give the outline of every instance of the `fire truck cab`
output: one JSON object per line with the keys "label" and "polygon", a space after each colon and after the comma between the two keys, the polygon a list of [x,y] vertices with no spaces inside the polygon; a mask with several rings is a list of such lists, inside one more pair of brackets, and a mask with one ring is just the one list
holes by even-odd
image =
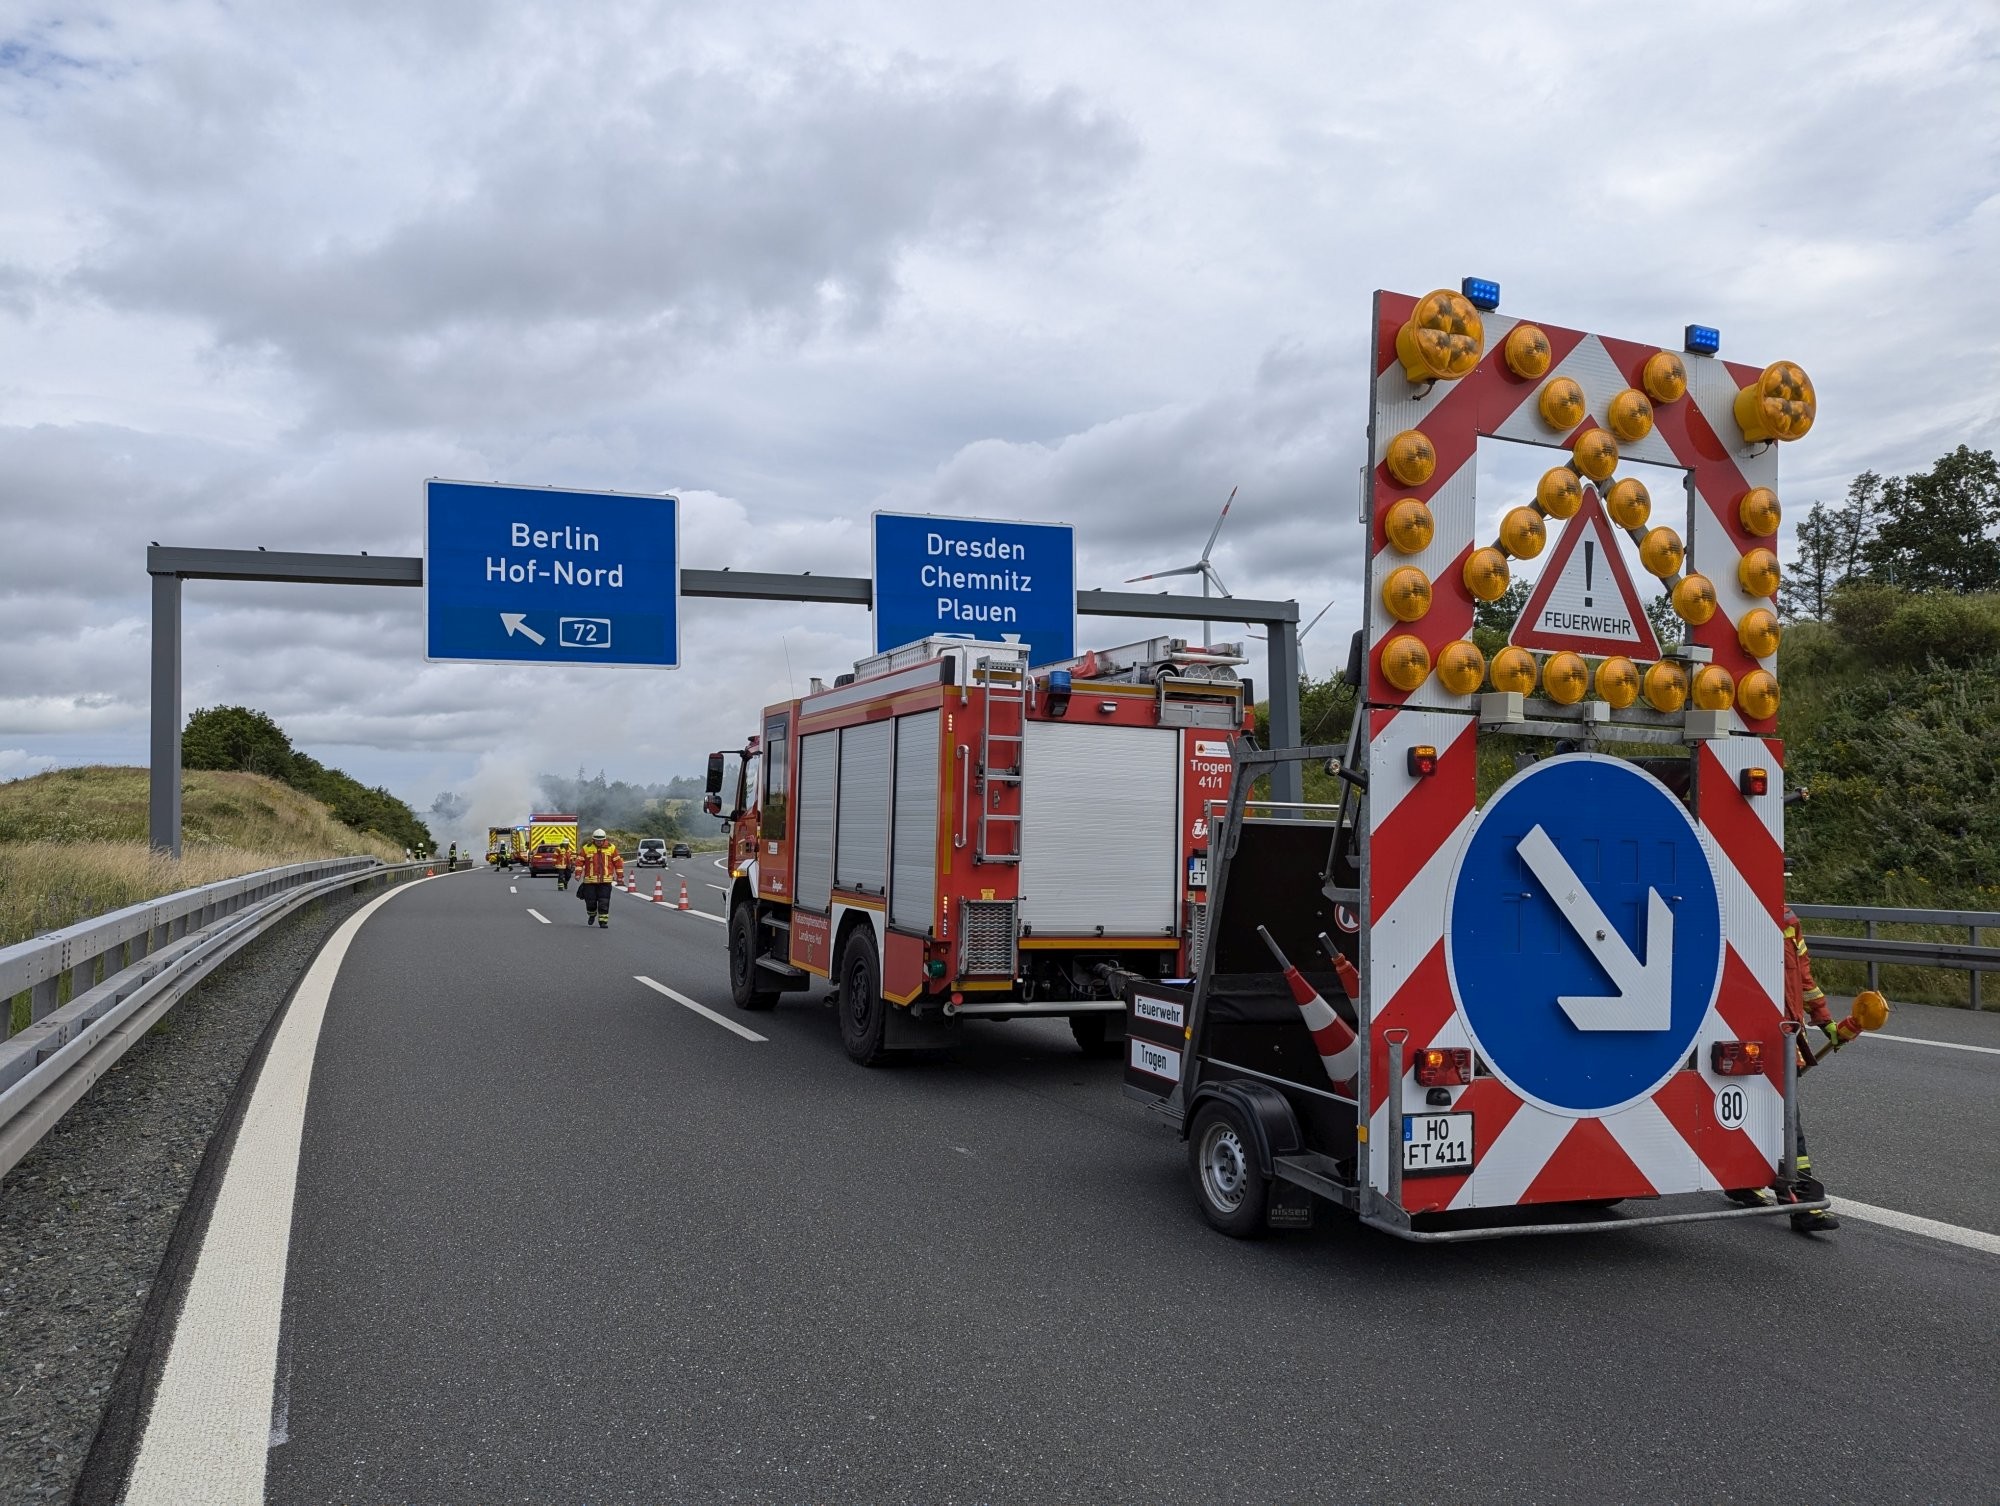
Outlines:
{"label": "fire truck cab", "polygon": [[[1067,1017],[1080,1048],[1093,1054],[1120,1049],[1124,978],[1185,978],[1197,960],[1206,915],[1208,810],[1228,797],[1235,743],[1252,712],[1238,644],[1206,648],[1173,638],[1152,639],[1032,669],[1020,644],[934,636],[864,659],[832,685],[766,708],[759,733],[742,749],[710,756],[705,808],[731,831],[728,943],[733,1001],[744,1010],[770,1009],[782,994],[830,983],[848,1055],[869,1066],[897,1048],[949,1044],[964,1018]],[[723,793],[731,756],[738,760],[731,793]]]}

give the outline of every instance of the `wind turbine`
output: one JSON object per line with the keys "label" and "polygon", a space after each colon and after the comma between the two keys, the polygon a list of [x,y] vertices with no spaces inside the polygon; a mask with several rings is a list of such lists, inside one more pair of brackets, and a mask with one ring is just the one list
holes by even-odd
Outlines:
{"label": "wind turbine", "polygon": [[[1181,575],[1199,575],[1204,599],[1209,598],[1211,582],[1217,594],[1225,598],[1231,595],[1210,561],[1211,552],[1229,512],[1238,488],[1233,486],[1198,560],[1193,564],[1150,573],[1127,579],[1126,584]],[[1203,648],[1211,647],[1211,625],[1209,619],[1203,619]]]}

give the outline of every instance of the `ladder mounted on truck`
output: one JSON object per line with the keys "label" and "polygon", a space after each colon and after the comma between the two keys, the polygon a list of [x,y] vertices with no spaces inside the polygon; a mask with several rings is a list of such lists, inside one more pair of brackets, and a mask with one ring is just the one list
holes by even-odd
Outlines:
{"label": "ladder mounted on truck", "polygon": [[[981,656],[974,665],[972,681],[983,690],[979,758],[975,773],[981,792],[980,812],[975,857],[979,863],[1018,865],[1021,859],[1021,812],[998,810],[1008,786],[1016,790],[1015,806],[1022,781],[1022,759],[1027,698],[1025,670],[1020,659]],[[1012,827],[1012,843],[1004,850],[996,849],[992,838],[1006,827]],[[996,728],[996,712],[1011,712],[1012,732]],[[1011,758],[1003,757],[996,767],[995,749],[1011,750]]]}

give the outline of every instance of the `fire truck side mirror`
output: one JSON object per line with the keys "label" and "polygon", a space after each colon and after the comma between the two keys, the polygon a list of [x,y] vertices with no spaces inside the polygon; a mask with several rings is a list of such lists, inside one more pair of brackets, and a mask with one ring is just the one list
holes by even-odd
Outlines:
{"label": "fire truck side mirror", "polygon": [[711,814],[719,813],[719,796],[722,789],[725,769],[725,755],[719,751],[709,755],[707,761],[705,791],[712,804],[705,804],[704,809]]}
{"label": "fire truck side mirror", "polygon": [[712,792],[705,795],[703,809],[706,814],[712,817],[720,817],[722,809],[721,797],[719,793]]}

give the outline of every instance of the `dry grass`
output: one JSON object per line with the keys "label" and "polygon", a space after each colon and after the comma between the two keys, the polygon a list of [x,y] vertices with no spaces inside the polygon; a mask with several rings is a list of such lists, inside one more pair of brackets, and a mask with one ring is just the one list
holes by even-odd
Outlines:
{"label": "dry grass", "polygon": [[133,768],[96,767],[61,770],[0,786],[0,946],[148,899],[275,865],[331,856],[368,855],[399,861],[401,850],[336,822],[322,804],[261,775],[190,771],[183,779],[184,857],[176,862],[147,848],[147,770]]}

